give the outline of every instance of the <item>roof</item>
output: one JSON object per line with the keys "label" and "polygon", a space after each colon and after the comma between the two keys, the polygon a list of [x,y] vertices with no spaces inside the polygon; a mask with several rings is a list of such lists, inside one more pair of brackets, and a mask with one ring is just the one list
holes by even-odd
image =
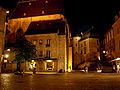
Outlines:
{"label": "roof", "polygon": [[25,35],[29,35],[38,34],[45,34],[52,33],[65,34],[65,23],[63,21],[59,20],[52,20],[48,21],[41,21],[31,22],[26,32],[25,31]]}
{"label": "roof", "polygon": [[90,29],[87,31],[82,35],[80,40],[78,41],[81,41],[88,38],[99,38],[99,34],[97,33],[95,29],[91,28],[93,29]]}
{"label": "roof", "polygon": [[11,19],[16,18],[21,18],[26,17],[39,16],[43,15],[56,14],[63,14],[64,12],[64,0],[38,0],[34,1],[30,1],[24,2],[19,2],[17,6],[13,12],[10,18],[13,18]]}

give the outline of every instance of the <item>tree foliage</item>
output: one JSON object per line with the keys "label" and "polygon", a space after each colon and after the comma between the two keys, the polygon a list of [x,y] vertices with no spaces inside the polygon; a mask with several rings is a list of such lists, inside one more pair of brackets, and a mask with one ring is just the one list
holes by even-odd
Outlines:
{"label": "tree foliage", "polygon": [[19,62],[23,62],[24,61],[34,59],[32,58],[36,57],[36,49],[35,45],[34,45],[26,39],[22,30],[23,29],[18,29],[16,33],[16,38],[15,51],[16,57],[15,55],[15,60]]}

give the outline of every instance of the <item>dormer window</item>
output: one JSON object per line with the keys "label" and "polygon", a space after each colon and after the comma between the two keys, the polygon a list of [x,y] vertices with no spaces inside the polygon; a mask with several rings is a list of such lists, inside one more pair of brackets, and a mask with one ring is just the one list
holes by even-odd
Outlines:
{"label": "dormer window", "polygon": [[24,13],[24,16],[26,16],[26,13]]}
{"label": "dormer window", "polygon": [[31,3],[28,4],[31,5]]}

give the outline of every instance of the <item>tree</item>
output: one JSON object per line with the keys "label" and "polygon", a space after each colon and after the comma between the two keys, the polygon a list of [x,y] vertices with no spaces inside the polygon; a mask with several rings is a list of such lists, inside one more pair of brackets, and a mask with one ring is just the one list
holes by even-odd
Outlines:
{"label": "tree", "polygon": [[17,63],[17,71],[21,72],[20,68],[21,66],[21,62],[28,61],[34,58],[35,56],[36,58],[36,49],[35,45],[34,45],[26,39],[22,29],[21,28],[17,30],[16,35],[15,51],[15,60]]}

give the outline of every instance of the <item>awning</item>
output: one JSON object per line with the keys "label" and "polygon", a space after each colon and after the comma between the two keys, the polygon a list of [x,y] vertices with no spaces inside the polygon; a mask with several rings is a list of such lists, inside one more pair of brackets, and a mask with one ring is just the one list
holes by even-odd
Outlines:
{"label": "awning", "polygon": [[118,58],[116,58],[112,60],[111,61],[111,62],[115,61],[119,61],[120,60],[119,56]]}

